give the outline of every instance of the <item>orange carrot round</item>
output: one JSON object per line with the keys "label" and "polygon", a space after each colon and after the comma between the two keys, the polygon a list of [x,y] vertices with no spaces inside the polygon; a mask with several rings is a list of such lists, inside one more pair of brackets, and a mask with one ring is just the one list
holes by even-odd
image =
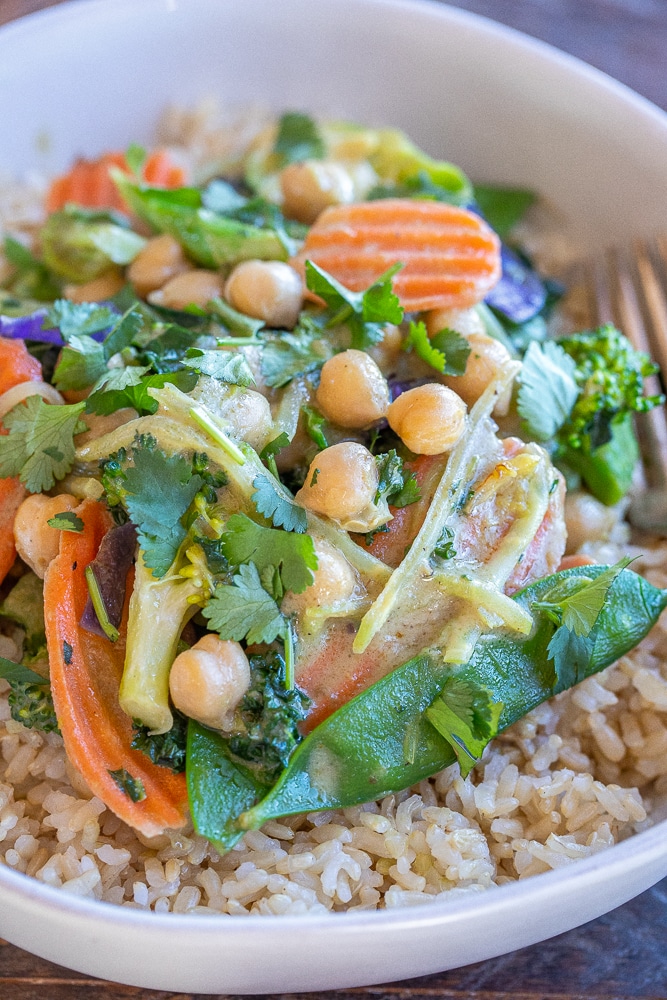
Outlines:
{"label": "orange carrot round", "polygon": [[352,291],[363,291],[393,265],[400,262],[404,266],[393,279],[393,288],[407,312],[441,308],[467,308],[482,300],[499,279],[501,271],[499,238],[483,219],[468,210],[440,202],[406,199],[382,199],[375,201],[336,206],[325,209],[310,229],[303,247],[291,263],[303,270],[306,260],[311,260]]}
{"label": "orange carrot round", "polygon": [[[44,592],[45,616],[53,699],[67,754],[83,776],[90,788],[116,815],[146,836],[154,836],[169,828],[179,828],[186,822],[187,796],[185,777],[155,764],[142,752],[131,748],[133,725],[118,704],[118,690],[123,669],[126,640],[128,597],[118,642],[87,632],[79,624],[88,596],[85,569],[94,557],[111,520],[102,504],[85,500],[75,511],[85,525],[81,533],[62,532],[59,554],[47,570]],[[142,784],[146,797],[136,803],[119,787],[111,772],[122,770]]]}

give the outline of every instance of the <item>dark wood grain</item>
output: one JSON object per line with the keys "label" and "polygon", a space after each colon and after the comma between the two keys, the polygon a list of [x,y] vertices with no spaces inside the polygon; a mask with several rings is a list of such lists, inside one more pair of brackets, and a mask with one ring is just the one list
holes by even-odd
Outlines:
{"label": "dark wood grain", "polygon": [[[333,1000],[468,1000],[663,1000],[667,997],[667,879],[638,898],[595,921],[542,944],[472,966],[406,982],[302,996]],[[568,51],[614,76],[667,110],[667,0],[460,0],[453,6],[491,17]],[[192,1000],[193,995],[168,993],[112,984],[69,972],[0,940],[0,1000]],[[0,0],[0,24],[62,1],[58,0]],[[222,1000],[223,995],[200,996],[198,1000]]]}

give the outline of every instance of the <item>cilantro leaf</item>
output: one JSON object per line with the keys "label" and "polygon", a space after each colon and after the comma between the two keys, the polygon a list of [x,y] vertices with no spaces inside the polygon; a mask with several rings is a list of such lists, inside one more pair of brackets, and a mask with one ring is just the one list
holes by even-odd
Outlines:
{"label": "cilantro leaf", "polygon": [[313,571],[317,569],[318,563],[312,538],[308,535],[259,526],[244,514],[234,514],[227,523],[225,532],[222,537],[222,547],[224,555],[233,566],[249,562],[254,563],[260,573],[269,565],[279,568],[284,588],[295,593],[302,593],[313,581]]}
{"label": "cilantro leaf", "polygon": [[105,353],[102,344],[88,336],[70,335],[68,344],[64,347],[54,373],[54,385],[60,390],[83,390],[94,384],[107,370]]}
{"label": "cilantro leaf", "polygon": [[21,664],[15,662],[4,657],[0,656],[0,677],[10,682],[25,684],[39,684],[43,685],[49,683],[45,678]]}
{"label": "cilantro leaf", "polygon": [[307,518],[305,509],[293,500],[285,497],[265,475],[259,475],[252,481],[256,491],[252,496],[252,500],[258,512],[272,521],[274,527],[281,527],[288,531],[303,533],[307,530]]}
{"label": "cilantro leaf", "polygon": [[412,350],[424,361],[440,373],[457,376],[465,373],[468,357],[470,353],[470,346],[467,340],[455,330],[445,329],[437,333],[433,338],[429,338],[426,326],[423,321],[410,323],[408,335],[403,345],[403,350]]}
{"label": "cilantro leaf", "polygon": [[625,557],[592,580],[584,575],[570,577],[567,582],[571,585],[563,597],[557,592],[547,593],[542,601],[534,602],[533,607],[556,615],[555,620],[579,636],[588,636],[593,629],[606,600],[610,589],[615,579],[632,561],[630,557]]}
{"label": "cilantro leaf", "polygon": [[122,502],[131,520],[138,530],[139,544],[144,553],[144,561],[156,577],[164,577],[175,558],[179,547],[187,535],[181,520],[203,483],[202,476],[192,473],[191,463],[180,455],[168,456],[152,444],[142,443],[132,449],[133,465],[128,467],[124,473]]}
{"label": "cilantro leaf", "polygon": [[308,115],[297,112],[289,112],[282,115],[279,122],[278,133],[273,151],[282,166],[290,163],[299,162],[309,159],[322,159],[325,154],[325,146],[316,122]]}
{"label": "cilantro leaf", "polygon": [[280,479],[275,457],[283,448],[288,447],[291,442],[287,433],[283,431],[275,438],[268,442],[260,453],[260,459],[269,469],[276,479]]}
{"label": "cilantro leaf", "polygon": [[553,661],[555,671],[559,686],[564,689],[574,686],[586,677],[586,668],[592,655],[594,644],[593,639],[587,635],[579,635],[565,626],[557,628],[548,646],[548,658]]}
{"label": "cilantro leaf", "polygon": [[161,388],[168,383],[172,383],[183,392],[191,392],[198,378],[194,372],[182,371],[149,375],[143,373],[150,371],[149,367],[135,366],[108,372],[99,380],[86,401],[86,411],[102,415],[107,415],[126,407],[134,408],[139,415],[154,414],[158,408],[158,401],[148,393],[151,388]]}
{"label": "cilantro leaf", "polygon": [[403,310],[397,297],[392,288],[392,278],[403,265],[396,264],[383,274],[365,291],[354,293],[308,259],[305,263],[306,282],[308,289],[323,299],[329,311],[333,314],[326,324],[329,327],[345,324],[351,332],[351,347],[363,350],[380,341],[384,334],[384,325],[401,323],[403,316]]}
{"label": "cilantro leaf", "polygon": [[48,309],[44,323],[44,328],[57,327],[67,342],[74,336],[78,337],[89,336],[107,329],[111,326],[117,317],[115,310],[108,306],[100,305],[96,303],[74,303],[64,299],[59,299]]}
{"label": "cilantro leaf", "polygon": [[202,614],[210,622],[210,627],[224,639],[239,641],[246,639],[249,644],[268,643],[285,634],[286,620],[275,601],[262,586],[257,568],[254,563],[240,565],[238,574],[234,576],[232,585],[224,584],[217,587],[212,598],[202,610]]}
{"label": "cilantro leaf", "polygon": [[[132,344],[142,327],[144,322],[140,312],[132,307],[120,317],[114,312],[105,307],[96,307],[97,311],[107,316],[112,322],[110,330],[102,343],[92,337],[93,333],[98,332],[103,319],[89,311],[89,304],[82,304],[87,307],[80,315],[65,307],[78,308],[76,304],[59,302],[50,310],[47,319],[57,325],[62,322],[61,333],[68,342],[54,373],[54,380],[57,388],[65,390],[79,390],[91,386],[106,374],[108,361],[113,356]],[[101,329],[109,327],[108,321]]]}
{"label": "cilantro leaf", "polygon": [[329,342],[323,337],[321,328],[308,318],[303,318],[292,333],[283,333],[279,336],[265,337],[261,363],[261,370],[264,380],[268,386],[278,388],[285,386],[296,376],[318,370],[333,355],[333,349]]}
{"label": "cilantro leaf", "polygon": [[448,560],[456,556],[456,550],[454,544],[454,533],[451,528],[445,525],[438,540],[435,545],[433,550],[433,554],[444,560]]}
{"label": "cilantro leaf", "polygon": [[549,659],[553,660],[555,673],[560,687],[565,688],[573,686],[586,676],[586,668],[593,652],[594,642],[592,634],[613,582],[632,560],[626,557],[593,579],[576,575],[566,578],[561,585],[546,594],[544,600],[533,603],[532,607],[541,610],[557,624],[557,628],[548,646]]}
{"label": "cilantro leaf", "polygon": [[53,528],[63,531],[77,533],[81,533],[84,527],[84,523],[74,512],[68,511],[64,511],[47,520],[47,524]]}
{"label": "cilantro leaf", "polygon": [[191,348],[186,353],[180,363],[200,374],[206,375],[223,382],[244,386],[255,385],[255,380],[247,361],[241,353],[222,350],[202,350],[198,348]]}
{"label": "cilantro leaf", "polygon": [[275,438],[268,442],[260,453],[260,457],[262,461],[267,461],[271,456],[275,456],[284,448],[288,447],[291,442],[288,434],[284,430]]}
{"label": "cilantro leaf", "polygon": [[439,695],[425,711],[425,715],[428,720],[452,747],[460,764],[461,774],[464,779],[479,760],[488,744],[498,732],[498,724],[503,706],[501,702],[494,702],[489,691],[470,680],[453,676],[448,679]]}
{"label": "cilantro leaf", "polygon": [[51,489],[56,481],[65,477],[73,465],[75,454],[73,435],[87,428],[80,419],[85,403],[66,405],[56,405],[45,403],[42,398],[32,395],[5,414],[3,424],[9,435],[0,437],[0,478],[18,476],[31,493],[40,493]]}
{"label": "cilantro leaf", "polygon": [[525,422],[528,433],[538,441],[547,441],[561,428],[569,416],[579,396],[579,388],[575,380],[576,364],[560,346],[551,340],[541,344],[532,340],[524,356],[518,393],[517,409]]}
{"label": "cilantro leaf", "polygon": [[406,474],[403,461],[394,449],[386,453],[376,456],[379,476],[378,488],[374,500],[376,505],[385,500],[393,506],[399,508],[407,506],[421,499],[421,493],[414,473]]}

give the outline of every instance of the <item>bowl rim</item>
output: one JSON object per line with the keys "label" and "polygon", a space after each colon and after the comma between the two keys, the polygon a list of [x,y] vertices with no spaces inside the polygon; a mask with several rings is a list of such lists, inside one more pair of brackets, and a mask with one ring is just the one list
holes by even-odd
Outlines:
{"label": "bowl rim", "polygon": [[[506,910],[513,910],[516,900],[548,903],[556,888],[568,885],[572,880],[591,889],[619,874],[638,871],[661,861],[663,873],[667,875],[667,818],[612,846],[557,869],[467,895],[425,901],[425,905],[389,909],[284,915],[272,926],[272,932],[293,935],[295,929],[321,930],[335,920],[339,931],[354,933],[363,925],[365,931],[387,928],[445,926],[482,908],[486,914],[502,916]],[[317,0],[341,8],[389,8],[408,14],[418,10],[421,17],[431,17],[436,21],[461,25],[490,37],[499,37],[515,50],[547,62],[550,68],[575,76],[601,94],[605,94],[641,115],[667,137],[667,112],[625,84],[579,58],[492,18],[433,0]],[[0,869],[0,890],[56,915],[64,910],[109,925],[167,927],[182,934],[219,934],[222,927],[227,935],[267,926],[265,915],[249,914],[241,920],[230,920],[231,915],[212,912],[200,921],[193,914],[157,913],[151,910],[72,895],[1,864]],[[66,2],[28,14],[0,26],[0,52],[5,45],[19,46],[38,24],[40,28],[65,24],[76,16],[78,31],[85,28],[80,19],[134,8],[137,0],[66,0]],[[142,0],[142,16],[147,8],[168,12],[203,7],[221,7],[215,0]],[[281,0],[284,7],[304,6],[313,0]],[[265,0],[245,0],[245,4],[263,4]]]}

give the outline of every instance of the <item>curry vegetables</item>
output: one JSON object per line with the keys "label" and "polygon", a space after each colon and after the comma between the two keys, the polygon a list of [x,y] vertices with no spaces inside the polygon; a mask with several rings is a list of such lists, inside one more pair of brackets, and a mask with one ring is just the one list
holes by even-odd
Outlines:
{"label": "curry vegetables", "polygon": [[191,176],[167,152],[138,149],[79,163],[50,186],[44,223],[31,241],[5,236],[6,280],[0,298],[0,577],[4,579],[0,615],[23,635],[22,663],[0,659],[16,721],[62,735],[68,755],[99,799],[146,837],[192,822],[222,852],[269,818],[362,803],[405,788],[457,761],[466,776],[495,735],[546,699],[610,664],[638,643],[667,604],[667,596],[621,563],[602,567],[583,557],[565,559],[565,485],[612,507],[630,490],[637,453],[631,415],[661,402],[643,395],[643,379],[656,370],[613,326],[553,339],[546,332],[558,292],[511,243],[511,230],[533,198],[528,192],[474,186],[455,166],[430,159],[397,130],[374,130],[288,112],[258,136],[242,159],[212,178]]}

